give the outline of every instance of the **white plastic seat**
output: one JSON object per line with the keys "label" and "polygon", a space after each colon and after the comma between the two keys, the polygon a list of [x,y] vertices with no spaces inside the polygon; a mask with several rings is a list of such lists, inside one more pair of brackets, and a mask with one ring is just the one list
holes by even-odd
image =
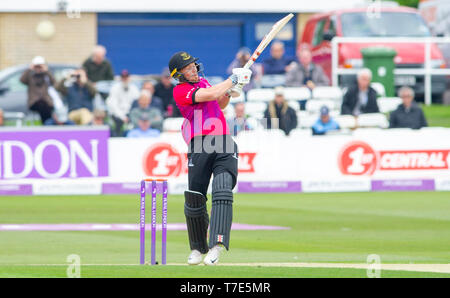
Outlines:
{"label": "white plastic seat", "polygon": [[248,102],[258,101],[267,102],[273,100],[275,96],[275,92],[274,89],[270,88],[255,88],[257,89],[252,89],[248,91],[246,97]]}
{"label": "white plastic seat", "polygon": [[300,105],[297,101],[293,100],[288,100],[287,102],[290,107],[294,109],[294,111],[299,111],[300,109]]}
{"label": "white plastic seat", "polygon": [[357,127],[356,126],[356,120],[354,116],[350,115],[340,115],[335,117],[336,122],[338,123],[341,128],[342,129],[349,128],[349,129]]}
{"label": "white plastic seat", "polygon": [[357,121],[358,127],[374,127],[385,128],[389,127],[389,123],[385,115],[381,113],[368,113],[366,114],[361,114],[357,117]]}
{"label": "white plastic seat", "polygon": [[369,85],[378,93],[376,94],[380,97],[384,97],[386,96],[385,89],[383,84],[378,82],[373,82]]}
{"label": "white plastic seat", "polygon": [[311,90],[305,87],[285,87],[284,90],[284,96],[286,100],[301,100],[310,99],[311,97]]}
{"label": "white plastic seat", "polygon": [[267,103],[263,102],[246,102],[245,105],[245,112],[250,115],[256,118],[260,118],[261,114],[263,115],[265,110],[267,109]]}
{"label": "white plastic seat", "polygon": [[335,104],[333,100],[321,99],[311,99],[313,100],[308,100],[306,103],[306,111],[308,111],[310,113],[317,113],[319,112],[321,107],[323,106],[327,106],[329,110],[334,110],[335,106]]}
{"label": "white plastic seat", "polygon": [[284,74],[280,74],[276,75],[262,75],[260,83],[262,88],[272,88],[285,85],[286,78]]}
{"label": "white plastic seat", "polygon": [[312,96],[315,99],[330,99],[340,101],[342,101],[343,94],[341,89],[339,87],[327,86],[318,86],[313,89]]}
{"label": "white plastic seat", "polygon": [[379,97],[378,99],[377,97],[377,102],[379,109],[381,113],[388,113],[393,111],[397,109],[397,108],[402,102],[401,98],[397,97]]}
{"label": "white plastic seat", "polygon": [[184,118],[180,117],[178,118],[168,118],[163,121],[163,131],[166,132],[179,132],[184,121]]}
{"label": "white plastic seat", "polygon": [[319,118],[319,115],[317,114],[312,114],[314,115],[309,115],[298,118],[299,125],[296,127],[305,128],[311,128],[314,124]]}

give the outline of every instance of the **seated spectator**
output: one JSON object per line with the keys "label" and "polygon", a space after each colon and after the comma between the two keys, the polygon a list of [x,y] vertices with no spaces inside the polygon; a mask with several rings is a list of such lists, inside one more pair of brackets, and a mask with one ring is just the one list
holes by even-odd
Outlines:
{"label": "seated spectator", "polygon": [[86,59],[82,65],[83,69],[86,71],[87,77],[91,82],[96,82],[104,80],[114,80],[114,74],[112,66],[109,60],[105,58],[106,54],[106,48],[100,45],[98,45],[93,48],[92,55],[87,59]]}
{"label": "seated spectator", "polygon": [[138,98],[140,93],[138,88],[133,84],[130,83],[130,79],[129,74],[127,70],[123,70],[121,73],[121,78],[120,82],[116,82],[112,87],[108,97],[106,101],[107,108],[110,115],[114,124],[112,131],[112,136],[114,137],[123,135],[122,129],[124,124],[128,123],[129,121],[127,114],[131,109],[132,103]]}
{"label": "seated spectator", "polygon": [[284,97],[284,91],[283,87],[275,87],[275,99],[269,102],[268,107],[264,114],[264,118],[267,119],[267,129],[280,129],[284,131],[287,136],[291,130],[297,127],[297,116],[295,111],[289,106]]}
{"label": "seated spectator", "polygon": [[408,87],[401,87],[398,93],[400,98],[402,99],[402,104],[399,105],[395,111],[391,112],[390,117],[390,123],[389,128],[404,128],[419,129],[428,126],[426,119],[422,110],[414,100],[414,92],[412,88]]}
{"label": "seated spectator", "polygon": [[127,137],[130,138],[152,137],[157,137],[160,135],[160,131],[156,129],[151,129],[151,124],[150,115],[146,113],[142,113],[139,117],[138,124],[138,126],[127,133]]}
{"label": "seated spectator", "polygon": [[[150,81],[145,81],[142,86],[141,90],[145,90],[149,92],[151,96],[151,103],[152,107],[158,108],[160,110],[161,114],[164,114],[164,107],[163,100],[157,96],[155,96],[155,88],[154,84]],[[137,103],[138,102],[134,102],[135,106]],[[132,108],[134,107],[133,105]]]}
{"label": "seated spectator", "polygon": [[33,59],[29,68],[21,75],[20,81],[28,87],[28,97],[27,104],[29,109],[38,113],[40,117],[42,124],[47,120],[52,118],[53,102],[51,97],[48,92],[49,88],[55,84],[55,80],[49,70],[44,58],[40,56],[33,57]]}
{"label": "seated spectator", "polygon": [[357,77],[357,85],[349,88],[344,96],[341,108],[341,114],[346,115],[344,114],[357,116],[363,113],[378,113],[379,111],[377,100],[377,94],[375,90],[370,86],[372,75],[372,73],[369,69],[365,68],[358,72]]}
{"label": "seated spectator", "polygon": [[133,128],[138,127],[138,120],[142,114],[148,114],[152,127],[161,131],[162,131],[163,116],[159,109],[151,105],[152,97],[150,93],[146,90],[142,90],[139,99],[135,103],[137,105],[133,105],[131,110],[129,114],[130,121]]}
{"label": "seated spectator", "polygon": [[235,113],[234,117],[228,120],[227,121],[227,126],[229,127],[231,135],[236,136],[239,132],[244,131],[252,130],[253,129],[249,123],[248,122],[248,118],[245,113],[245,105],[243,102],[239,102],[235,104],[234,109],[234,113]]}
{"label": "seated spectator", "polygon": [[69,119],[68,118],[67,110],[64,106],[62,107],[54,110],[52,114],[52,118],[47,119],[44,124],[48,126],[53,125],[75,125],[75,123]]}
{"label": "seated spectator", "polygon": [[93,102],[96,92],[94,85],[88,80],[84,69],[78,69],[71,73],[69,78],[63,78],[56,88],[65,98],[68,105],[69,115],[69,119],[79,125],[85,125],[91,122],[93,117],[92,110],[93,112]]}
{"label": "seated spectator", "polygon": [[165,68],[162,73],[160,80],[154,87],[154,96],[162,99],[164,112],[164,117],[181,117],[181,114],[174,100],[173,96],[173,92],[174,86],[171,78],[169,69]]}
{"label": "seated spectator", "polygon": [[95,126],[108,125],[105,123],[106,113],[104,110],[96,109],[93,112],[93,119],[90,123],[90,125]]}
{"label": "seated spectator", "polygon": [[274,41],[270,49],[270,53],[271,57],[264,60],[262,64],[263,70],[263,75],[285,74],[287,70],[287,66],[295,60],[291,58],[291,59],[284,57],[285,51],[284,47],[284,43],[280,41]]}
{"label": "seated spectator", "polygon": [[0,109],[0,126],[4,126],[4,113],[2,109]]}
{"label": "seated spectator", "polygon": [[301,87],[305,86],[312,90],[317,86],[328,86],[330,83],[328,78],[320,66],[312,63],[312,55],[310,50],[306,47],[302,47],[298,52],[298,62],[294,62],[289,65],[286,74],[286,86],[293,87]]}
{"label": "seated spectator", "polygon": [[[243,67],[250,58],[251,57],[251,53],[249,49],[245,47],[241,47],[237,53],[235,58],[228,67],[227,70],[227,74],[231,75],[232,73],[232,69],[235,68],[239,68]],[[252,72],[251,80],[249,84],[248,84],[243,87],[243,91],[246,92],[251,89],[255,88],[256,82],[260,79],[261,73],[260,69],[262,68],[256,63],[255,63],[249,68]]]}
{"label": "seated spectator", "polygon": [[327,106],[322,106],[320,110],[320,118],[316,121],[312,127],[313,136],[314,135],[323,135],[327,133],[329,131],[335,130],[339,130],[340,129],[339,125],[329,114],[329,110]]}

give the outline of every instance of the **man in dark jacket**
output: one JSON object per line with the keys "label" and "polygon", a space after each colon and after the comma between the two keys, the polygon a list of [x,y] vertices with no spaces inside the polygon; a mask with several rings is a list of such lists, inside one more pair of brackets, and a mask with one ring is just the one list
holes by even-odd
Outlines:
{"label": "man in dark jacket", "polygon": [[263,66],[263,71],[265,75],[284,74],[286,73],[286,69],[288,65],[294,61],[294,59],[285,57],[284,54],[285,54],[284,43],[280,41],[274,41],[270,49],[270,55],[272,56],[264,60],[262,64]]}
{"label": "man in dark jacket", "polygon": [[414,101],[414,91],[409,87],[402,87],[399,91],[399,96],[402,100],[403,103],[399,105],[397,109],[390,114],[390,123],[389,128],[404,128],[419,129],[428,126],[426,119],[422,110]]}
{"label": "man in dark jacket", "polygon": [[82,66],[86,72],[88,78],[91,82],[95,82],[105,80],[114,80],[114,74],[112,66],[108,59],[105,58],[106,54],[106,48],[100,45],[95,46],[91,56],[84,62]]}
{"label": "man in dark jacket", "polygon": [[267,119],[267,129],[280,129],[284,131],[286,135],[289,135],[290,131],[297,127],[297,118],[296,111],[290,107],[284,98],[284,92],[283,87],[275,87],[275,99],[268,103],[268,107],[264,114],[264,118]]}
{"label": "man in dark jacket", "polygon": [[365,68],[358,72],[357,77],[357,85],[349,88],[349,89],[344,96],[341,108],[341,114],[345,114],[357,116],[363,113],[379,113],[379,110],[377,102],[377,93],[370,85],[372,74],[370,70]]}
{"label": "man in dark jacket", "polygon": [[154,96],[159,97],[162,101],[164,109],[164,117],[181,117],[181,114],[177,106],[173,97],[173,90],[175,86],[172,83],[169,69],[167,68],[162,71],[160,80],[154,87]]}
{"label": "man in dark jacket", "polygon": [[28,87],[28,99],[27,103],[30,110],[38,112],[40,116],[42,124],[49,119],[51,119],[53,110],[53,101],[48,91],[50,86],[54,85],[55,81],[49,70],[44,58],[40,56],[36,56],[32,61],[30,68],[25,71],[19,80]]}
{"label": "man in dark jacket", "polygon": [[69,115],[70,120],[79,125],[88,125],[93,119],[93,102],[96,92],[94,85],[88,80],[84,69],[77,69],[70,76],[70,78],[63,79],[58,85],[56,89],[63,94],[68,105]]}

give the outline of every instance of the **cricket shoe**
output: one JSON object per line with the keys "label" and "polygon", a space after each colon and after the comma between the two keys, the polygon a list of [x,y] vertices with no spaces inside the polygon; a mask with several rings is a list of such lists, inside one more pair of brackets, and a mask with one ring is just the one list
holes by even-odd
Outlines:
{"label": "cricket shoe", "polygon": [[203,261],[205,265],[215,265],[218,263],[220,255],[223,249],[224,248],[220,245],[215,245],[214,247],[210,249]]}
{"label": "cricket shoe", "polygon": [[202,254],[197,250],[192,250],[188,258],[188,264],[191,265],[197,265],[201,263],[202,259]]}

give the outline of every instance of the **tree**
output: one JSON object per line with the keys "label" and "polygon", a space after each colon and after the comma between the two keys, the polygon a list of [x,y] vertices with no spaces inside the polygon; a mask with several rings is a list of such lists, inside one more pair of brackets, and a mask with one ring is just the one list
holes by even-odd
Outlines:
{"label": "tree", "polygon": [[[407,6],[411,7],[418,8],[419,2],[419,0],[394,0],[395,3],[396,1],[399,5],[403,6]],[[383,1],[388,1],[393,2],[390,0],[385,0]]]}

